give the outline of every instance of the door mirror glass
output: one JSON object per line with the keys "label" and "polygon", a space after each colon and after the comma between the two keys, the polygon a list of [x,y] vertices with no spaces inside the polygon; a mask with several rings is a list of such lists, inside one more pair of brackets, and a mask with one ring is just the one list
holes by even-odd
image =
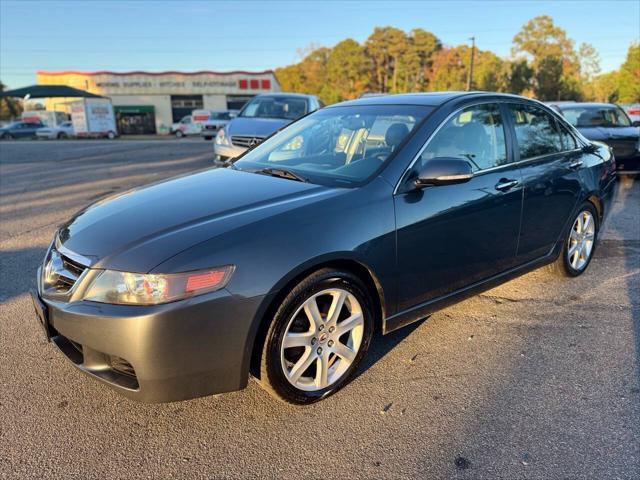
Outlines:
{"label": "door mirror glass", "polygon": [[473,172],[471,164],[467,161],[456,158],[446,157],[438,157],[428,160],[419,172],[415,183],[416,187],[421,188],[432,186],[448,185],[468,182],[473,176]]}

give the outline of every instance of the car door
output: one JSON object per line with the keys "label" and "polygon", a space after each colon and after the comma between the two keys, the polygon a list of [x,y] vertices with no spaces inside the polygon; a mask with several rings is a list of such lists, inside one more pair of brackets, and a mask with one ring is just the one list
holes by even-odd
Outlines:
{"label": "car door", "polygon": [[[445,295],[511,268],[515,264],[522,204],[522,188],[519,168],[513,163],[501,108],[497,103],[485,103],[464,108],[451,115],[439,128],[429,141],[401,184],[394,198],[397,230],[398,308],[402,311]],[[464,159],[470,163],[474,172],[473,178],[465,183],[419,189],[411,188],[411,179],[430,160],[443,157]]]}
{"label": "car door", "polygon": [[11,132],[12,135],[17,138],[23,138],[30,135],[28,128],[29,126],[28,124],[23,122],[16,125],[15,129]]}
{"label": "car door", "polygon": [[540,107],[527,103],[512,103],[506,106],[509,113],[507,122],[513,130],[516,141],[515,153],[521,169],[524,188],[523,212],[518,251],[518,263],[524,263],[542,257],[549,253],[559,238],[563,228],[568,221],[580,197],[581,183],[579,176],[583,152],[573,136],[565,127],[561,126],[551,114]]}

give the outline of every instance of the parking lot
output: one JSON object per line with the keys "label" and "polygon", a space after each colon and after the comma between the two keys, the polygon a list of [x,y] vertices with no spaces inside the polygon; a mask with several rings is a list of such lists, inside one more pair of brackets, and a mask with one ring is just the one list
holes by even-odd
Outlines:
{"label": "parking lot", "polygon": [[639,478],[640,467],[640,179],[621,178],[619,194],[588,273],[574,280],[559,279],[541,269],[434,315],[428,320],[375,340],[366,364],[354,381],[335,396],[310,407],[296,408],[276,401],[252,382],[245,391],[170,404],[152,405],[133,403],[75,370],[51,344],[46,343],[35,319],[28,290],[35,287],[35,273],[57,225],[88,203],[131,187],[212,166],[212,142],[191,140],[0,142],[0,415],[0,477],[113,478],[466,478]]}

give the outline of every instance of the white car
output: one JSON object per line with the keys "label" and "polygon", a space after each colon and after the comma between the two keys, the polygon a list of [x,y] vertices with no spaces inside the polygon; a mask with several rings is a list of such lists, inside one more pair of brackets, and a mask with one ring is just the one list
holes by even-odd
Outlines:
{"label": "white car", "polygon": [[228,124],[231,120],[237,116],[238,111],[234,110],[223,110],[219,111],[212,111],[208,119],[200,123],[202,124],[201,136],[206,140],[212,140],[216,135],[218,130]]}
{"label": "white car", "polygon": [[192,115],[188,115],[183,117],[179,122],[172,124],[171,131],[172,134],[179,138],[190,135],[195,135],[200,134],[201,130],[200,123],[195,123],[192,119]]}
{"label": "white car", "polygon": [[66,122],[54,127],[49,127],[49,126],[41,128],[36,131],[36,135],[38,139],[61,139],[70,138],[75,136],[74,130],[72,122]]}

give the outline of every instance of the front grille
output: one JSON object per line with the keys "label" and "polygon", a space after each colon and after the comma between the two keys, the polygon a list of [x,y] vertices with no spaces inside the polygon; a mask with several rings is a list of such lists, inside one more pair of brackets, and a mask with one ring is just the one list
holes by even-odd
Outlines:
{"label": "front grille", "polygon": [[233,145],[245,148],[250,148],[262,142],[266,138],[259,136],[231,136],[231,141]]}
{"label": "front grille", "polygon": [[46,260],[42,274],[43,276],[43,283],[44,293],[57,294],[67,294],[73,287],[86,268],[86,267],[61,254],[53,247],[52,247]]}

